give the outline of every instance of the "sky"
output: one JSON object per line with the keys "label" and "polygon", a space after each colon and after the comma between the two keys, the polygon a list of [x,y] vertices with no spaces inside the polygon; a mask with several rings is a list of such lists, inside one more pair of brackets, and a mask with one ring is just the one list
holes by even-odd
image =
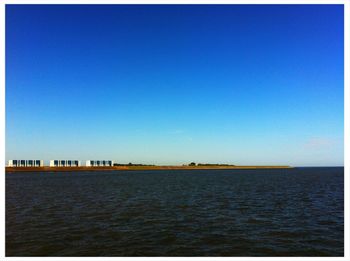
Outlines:
{"label": "sky", "polygon": [[223,163],[243,165],[343,166],[344,91],[344,47],[343,6],[337,5],[6,5],[6,159],[43,159],[47,164],[50,159],[107,159],[122,163],[166,164],[211,163]]}

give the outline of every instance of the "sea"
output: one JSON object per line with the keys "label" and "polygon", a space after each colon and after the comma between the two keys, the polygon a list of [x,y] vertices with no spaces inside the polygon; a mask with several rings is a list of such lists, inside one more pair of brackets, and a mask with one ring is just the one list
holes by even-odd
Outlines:
{"label": "sea", "polygon": [[6,256],[249,256],[344,256],[344,171],[342,167],[318,168],[306,168],[239,170],[187,170],[60,172],[6,173]]}

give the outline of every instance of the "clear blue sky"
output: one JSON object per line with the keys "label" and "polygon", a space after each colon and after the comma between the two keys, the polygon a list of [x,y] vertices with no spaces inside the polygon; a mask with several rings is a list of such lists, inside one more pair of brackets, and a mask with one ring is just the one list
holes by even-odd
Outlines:
{"label": "clear blue sky", "polygon": [[110,159],[120,162],[167,164],[180,164],[192,162],[246,164],[287,164],[296,166],[343,165],[343,119],[344,115],[343,44],[343,7],[339,5],[264,5],[200,6],[196,5],[162,6],[153,5],[143,6],[22,5],[6,5],[6,159]]}

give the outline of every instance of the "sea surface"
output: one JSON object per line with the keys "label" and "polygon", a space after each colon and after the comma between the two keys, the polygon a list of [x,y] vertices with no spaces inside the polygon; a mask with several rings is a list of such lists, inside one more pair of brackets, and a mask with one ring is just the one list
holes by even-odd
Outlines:
{"label": "sea surface", "polygon": [[344,256],[344,168],[294,168],[296,169],[246,170],[169,170],[147,171],[112,171],[90,172],[26,173],[6,174],[6,256]]}

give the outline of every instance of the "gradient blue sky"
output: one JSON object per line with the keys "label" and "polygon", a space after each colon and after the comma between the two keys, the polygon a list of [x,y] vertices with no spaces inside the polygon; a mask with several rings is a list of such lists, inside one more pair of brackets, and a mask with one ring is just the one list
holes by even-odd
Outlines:
{"label": "gradient blue sky", "polygon": [[343,84],[343,7],[339,5],[230,5],[217,6],[207,5],[127,6],[37,5],[6,5],[6,159],[110,159],[121,162],[168,164],[181,164],[189,162],[247,164],[286,164],[296,166],[343,165]]}

